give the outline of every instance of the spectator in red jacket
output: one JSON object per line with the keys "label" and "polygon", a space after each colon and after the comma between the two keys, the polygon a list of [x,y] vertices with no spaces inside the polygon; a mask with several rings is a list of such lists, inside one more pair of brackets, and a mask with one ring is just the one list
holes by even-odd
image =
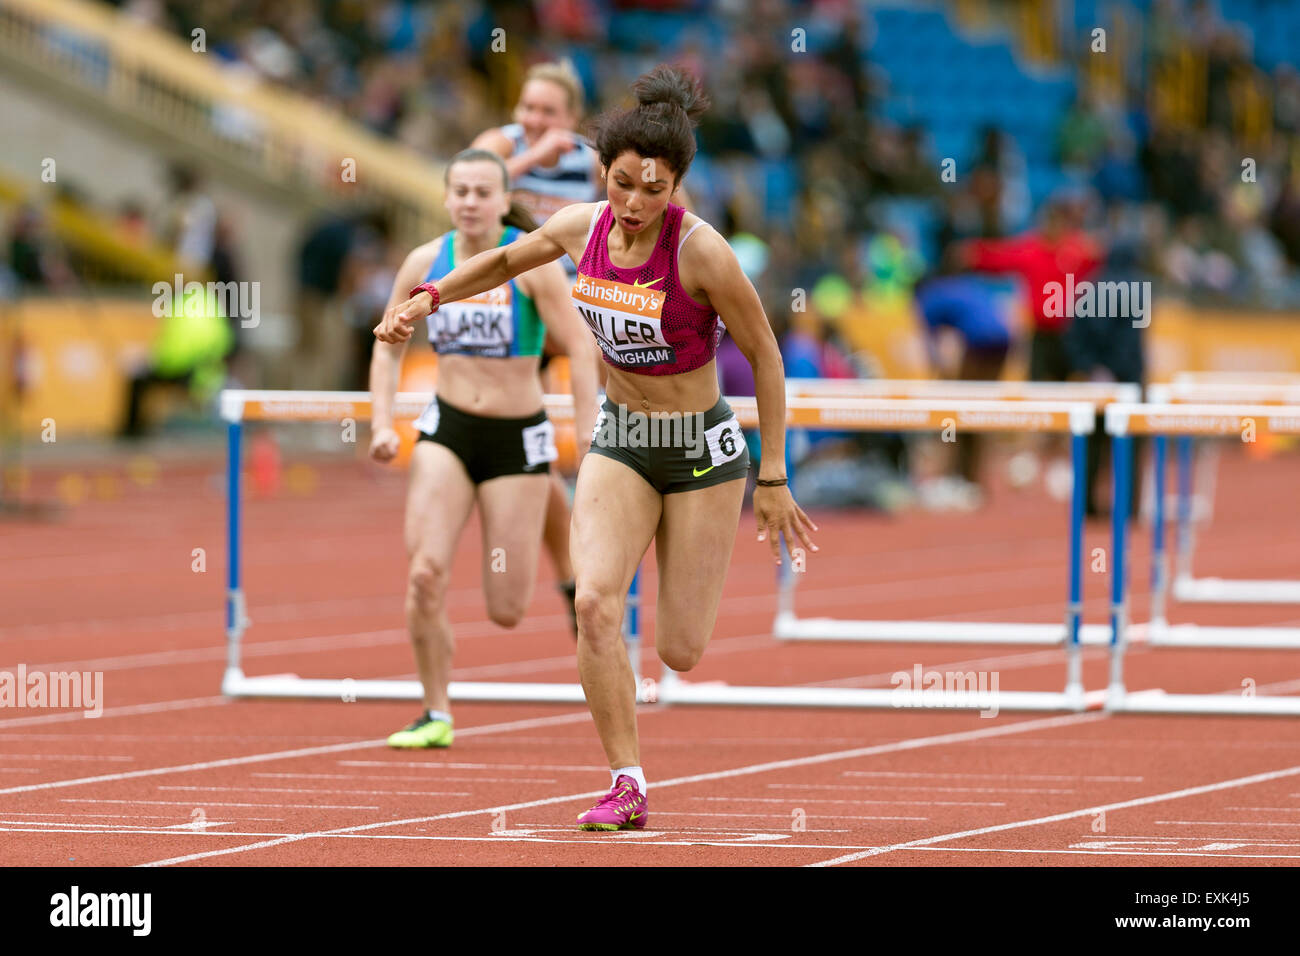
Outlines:
{"label": "spectator in red jacket", "polygon": [[1059,310],[1045,307],[1055,288],[1059,302],[1060,290],[1071,288],[1095,274],[1104,259],[1101,247],[1079,228],[1079,211],[1075,205],[1065,200],[1056,200],[1046,206],[1039,231],[1007,239],[973,240],[965,244],[961,254],[964,265],[977,270],[1017,274],[1024,282],[1033,319],[1030,359],[1030,379],[1036,381],[1064,381],[1072,373],[1062,339],[1073,311],[1067,309],[1065,315],[1048,314]]}
{"label": "spectator in red jacket", "polygon": [[[1072,303],[1064,300],[1079,285],[1097,272],[1104,258],[1101,248],[1081,228],[1081,210],[1078,204],[1064,198],[1049,202],[1044,209],[1040,229],[1014,238],[971,240],[958,251],[959,258],[968,268],[1019,275],[1024,284],[1033,325],[1030,344],[1029,377],[1032,381],[1066,381],[1074,371],[1064,341],[1073,313]],[[1069,498],[1073,475],[1062,441],[1032,442],[1041,448],[1045,444],[1052,460],[1045,473],[1047,491],[1058,501]],[[1038,457],[1028,448],[1014,455],[1008,465],[1013,486],[1027,484],[1039,473]]]}

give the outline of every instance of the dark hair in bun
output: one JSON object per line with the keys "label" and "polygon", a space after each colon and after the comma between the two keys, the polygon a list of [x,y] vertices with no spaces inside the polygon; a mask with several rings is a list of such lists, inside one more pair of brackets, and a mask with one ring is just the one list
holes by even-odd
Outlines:
{"label": "dark hair in bun", "polygon": [[697,79],[680,68],[660,65],[637,80],[631,88],[639,103],[630,109],[607,111],[594,122],[593,139],[602,164],[608,169],[614,160],[625,151],[631,150],[644,158],[659,158],[666,162],[679,181],[687,171],[696,151],[694,128],[709,102]]}

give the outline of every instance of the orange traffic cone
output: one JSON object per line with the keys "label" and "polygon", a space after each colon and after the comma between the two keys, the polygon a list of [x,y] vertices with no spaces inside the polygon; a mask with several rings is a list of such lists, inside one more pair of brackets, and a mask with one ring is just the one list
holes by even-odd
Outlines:
{"label": "orange traffic cone", "polygon": [[251,443],[250,467],[254,491],[258,496],[268,497],[278,493],[281,473],[281,458],[278,444],[273,434],[265,431],[257,435]]}

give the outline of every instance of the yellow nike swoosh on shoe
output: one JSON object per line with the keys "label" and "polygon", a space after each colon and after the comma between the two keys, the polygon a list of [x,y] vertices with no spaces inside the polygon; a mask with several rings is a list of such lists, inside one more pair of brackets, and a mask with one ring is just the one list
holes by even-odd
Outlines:
{"label": "yellow nike swoosh on shoe", "polygon": [[693,469],[693,477],[699,477],[714,469],[715,465],[710,465],[709,467],[701,470],[697,468]]}

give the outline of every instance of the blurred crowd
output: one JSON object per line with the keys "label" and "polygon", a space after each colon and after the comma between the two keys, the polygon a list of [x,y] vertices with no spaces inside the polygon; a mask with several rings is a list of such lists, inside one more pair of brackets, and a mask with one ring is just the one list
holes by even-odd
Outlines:
{"label": "blurred crowd", "polygon": [[[633,77],[662,58],[671,58],[700,74],[714,102],[699,130],[700,157],[692,173],[692,195],[705,218],[756,239],[767,268],[755,278],[769,291],[809,288],[830,268],[871,273],[872,240],[896,232],[914,256],[916,275],[939,264],[945,244],[955,238],[1001,236],[1030,226],[1035,214],[1016,140],[995,128],[981,129],[957,164],[972,174],[946,184],[922,126],[900,127],[883,119],[879,104],[889,95],[888,78],[871,68],[871,12],[851,0],[639,0],[498,0],[466,4],[400,0],[113,0],[123,14],[189,37],[202,28],[208,52],[236,67],[334,106],[375,131],[445,160],[487,127],[507,121],[523,70],[534,61],[566,57],[575,65],[595,109],[621,102]],[[1154,0],[1143,27],[1142,74],[1123,96],[1105,96],[1081,82],[1077,102],[1060,120],[1056,144],[1060,162],[1087,201],[1085,225],[1170,292],[1279,304],[1296,299],[1300,237],[1300,75],[1285,63],[1269,75],[1252,64],[1244,30],[1219,18],[1210,0]],[[1152,108],[1163,71],[1189,50],[1204,64],[1204,109],[1198,125],[1162,123]],[[1232,137],[1252,99],[1271,104],[1271,136],[1245,151]],[[928,206],[920,228],[898,229],[896,198],[916,199]],[[31,265],[17,248],[11,265],[30,279]],[[1242,182],[1241,156],[1254,160],[1249,182]]]}
{"label": "blurred crowd", "polygon": [[[1043,333],[1030,364],[1037,377],[1142,379],[1141,341],[1071,343],[1045,316],[1037,282],[1062,274],[1060,249],[1070,249],[1077,276],[1152,281],[1158,294],[1268,308],[1300,304],[1300,75],[1286,63],[1269,72],[1252,62],[1248,31],[1220,17],[1213,0],[1149,0],[1136,67],[1117,90],[1090,81],[1084,52],[1073,67],[1079,95],[1059,120],[1054,147],[1066,185],[1048,196],[1032,196],[1020,143],[995,125],[978,128],[957,166],[968,174],[946,180],[923,125],[899,125],[884,118],[890,78],[872,64],[872,10],[853,0],[484,0],[464,4],[411,0],[110,0],[122,13],[189,38],[204,29],[207,50],[235,67],[340,109],[369,128],[437,159],[448,159],[486,128],[508,121],[523,72],[534,62],[566,58],[580,75],[593,112],[625,101],[633,78],[664,59],[699,74],[714,102],[698,130],[700,153],[687,181],[696,210],[731,238],[773,321],[809,376],[880,374],[871,325],[881,313],[902,312],[916,318],[934,374],[996,376],[1019,335]],[[313,222],[303,240],[302,307],[318,311],[348,297],[359,328],[382,283],[387,232],[366,215]],[[1173,119],[1160,106],[1170,74],[1190,61],[1204,95],[1198,115]],[[34,267],[21,222],[11,225],[10,266],[29,277]],[[1087,37],[1077,30],[1060,48],[1087,51]],[[325,266],[311,266],[308,249],[323,250]],[[364,276],[355,283],[343,278],[358,261]],[[361,388],[359,364],[344,385]],[[992,16],[1018,5],[989,3]]]}

